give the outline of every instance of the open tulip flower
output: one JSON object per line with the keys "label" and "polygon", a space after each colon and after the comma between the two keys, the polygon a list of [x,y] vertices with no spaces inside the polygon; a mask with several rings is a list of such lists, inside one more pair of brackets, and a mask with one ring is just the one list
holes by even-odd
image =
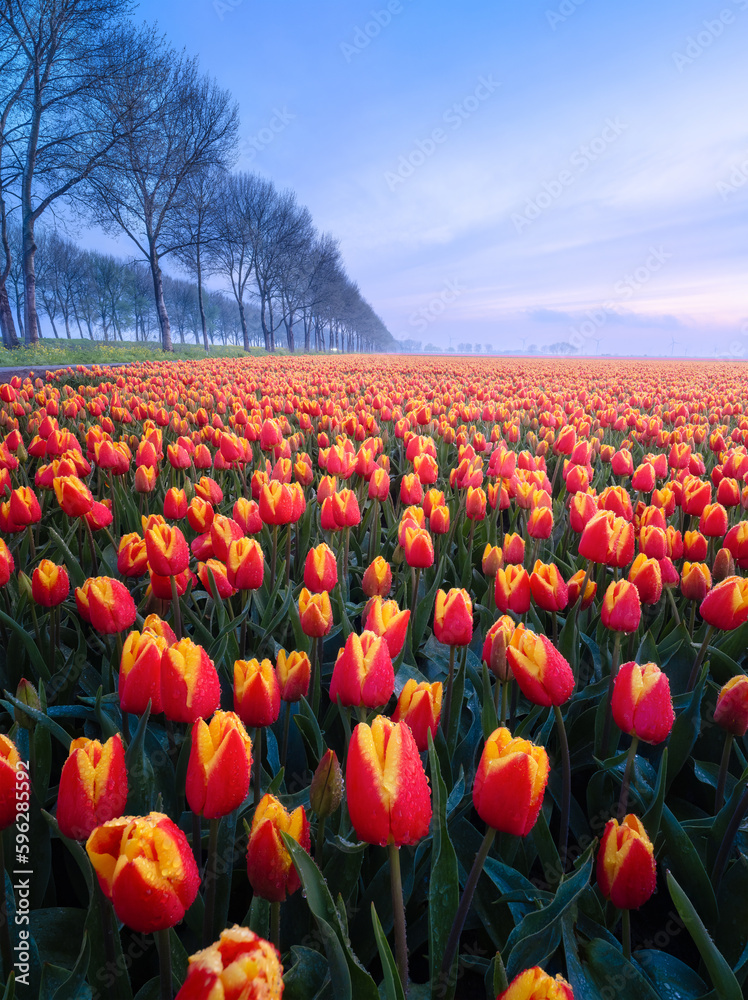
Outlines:
{"label": "open tulip flower", "polygon": [[165,815],[153,812],[146,816],[114,818],[94,829],[87,840],[86,850],[105,896],[112,901],[117,917],[130,928],[141,933],[152,933],[168,929],[181,922],[197,894],[200,881],[195,861],[184,833]]}
{"label": "open tulip flower", "polygon": [[247,870],[251,886],[257,895],[274,903],[282,902],[300,888],[300,881],[290,855],[280,836],[281,831],[286,833],[299,843],[302,848],[308,852],[311,844],[308,820],[302,805],[289,814],[277,798],[267,793],[260,801],[254,813],[247,850]]}
{"label": "open tulip flower", "polygon": [[539,967],[535,966],[519,974],[497,998],[497,1000],[574,1000],[574,993],[570,984],[559,975],[552,977]]}
{"label": "open tulip flower", "polygon": [[283,979],[283,969],[277,949],[248,928],[236,925],[223,930],[218,941],[189,957],[187,977],[175,1000],[281,1000],[284,988]]}

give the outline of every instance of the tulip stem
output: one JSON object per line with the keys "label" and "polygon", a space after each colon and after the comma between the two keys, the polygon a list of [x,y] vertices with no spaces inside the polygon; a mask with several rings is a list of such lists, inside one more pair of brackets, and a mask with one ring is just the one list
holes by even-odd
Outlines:
{"label": "tulip stem", "polygon": [[292,530],[293,526],[289,523],[287,527],[286,547],[285,554],[285,586],[288,587],[290,579],[291,553]]}
{"label": "tulip stem", "polygon": [[258,806],[261,796],[261,780],[262,758],[262,741],[263,731],[261,726],[256,726],[254,732],[254,750],[255,766],[253,778],[254,802],[254,808]]}
{"label": "tulip stem", "polygon": [[389,855],[395,941],[397,966],[404,992],[407,994],[408,982],[408,955],[405,916],[400,865],[399,848],[391,842],[388,846]]}
{"label": "tulip stem", "polygon": [[575,619],[578,621],[582,605],[585,599],[587,584],[589,580],[592,567],[592,560],[587,560],[586,568],[575,610]]}
{"label": "tulip stem", "polygon": [[2,832],[0,832],[0,878],[1,882],[0,891],[0,952],[2,956],[3,972],[4,981],[8,982],[13,965],[13,956],[7,914],[7,904],[5,870],[4,849]]}
{"label": "tulip stem", "polygon": [[449,737],[451,710],[451,705],[454,675],[454,666],[456,650],[456,646],[451,645],[449,662],[447,688],[442,727],[447,741]]}
{"label": "tulip stem", "polygon": [[278,538],[278,526],[276,523],[273,527],[273,532],[272,537],[273,541],[271,561],[270,572],[270,585],[269,589],[271,594],[272,594],[275,582],[277,560]]}
{"label": "tulip stem", "polygon": [[715,803],[714,812],[715,816],[720,812],[724,802],[724,794],[730,759],[734,739],[733,734],[728,733],[724,745],[715,795]]}
{"label": "tulip stem", "polygon": [[681,622],[680,616],[676,605],[672,590],[669,586],[665,588],[666,590],[669,602],[672,608],[676,624],[676,628],[680,626]]}
{"label": "tulip stem", "polygon": [[696,602],[695,600],[691,602],[691,608],[689,626],[689,631],[691,640],[693,640],[693,635],[695,622],[696,606]]}
{"label": "tulip stem", "polygon": [[709,625],[704,639],[689,677],[686,691],[689,692],[692,690],[696,682],[700,668],[705,657],[709,643],[715,630],[714,625]]}
{"label": "tulip stem", "polygon": [[712,882],[715,892],[717,891],[737,832],[748,809],[748,786],[747,786],[737,806],[721,843],[712,874]]}
{"label": "tulip stem", "polygon": [[285,768],[287,754],[291,716],[291,703],[286,701],[286,709],[284,721],[280,766]]}
{"label": "tulip stem", "polygon": [[622,939],[622,945],[624,958],[630,961],[631,957],[631,937],[630,914],[630,910],[626,909],[621,911],[622,923],[622,929],[621,933]]}
{"label": "tulip stem", "polygon": [[621,789],[618,807],[618,815],[620,822],[625,817],[628,803],[629,792],[631,776],[634,766],[639,741],[638,737],[633,735],[627,758]]}
{"label": "tulip stem", "polygon": [[159,955],[160,973],[160,1000],[173,1000],[172,983],[171,954],[169,936],[169,927],[155,932],[155,936]]}
{"label": "tulip stem", "polygon": [[508,676],[501,684],[502,691],[501,696],[501,705],[500,726],[503,727],[506,725],[508,706],[509,696],[509,689],[511,684],[511,680]]}
{"label": "tulip stem", "polygon": [[181,640],[182,636],[182,627],[180,602],[178,593],[176,576],[170,576],[172,600],[172,606],[174,625],[174,629],[177,640]]}
{"label": "tulip stem", "polygon": [[318,867],[322,868],[322,862],[325,840],[325,836],[326,816],[320,816],[318,822],[315,849],[315,859]]}
{"label": "tulip stem", "polygon": [[280,953],[280,912],[281,902],[275,901],[270,903],[270,941]]}
{"label": "tulip stem", "polygon": [[113,911],[111,901],[105,896],[95,871],[93,875],[94,887],[94,894],[96,898],[103,935],[105,956],[108,963],[112,963],[110,968],[117,969],[116,960],[114,938]]}
{"label": "tulip stem", "polygon": [[603,731],[601,751],[603,760],[607,755],[611,729],[612,717],[612,700],[616,678],[618,671],[620,658],[621,638],[621,632],[615,632],[614,644],[609,681],[605,719]]}
{"label": "tulip stem", "polygon": [[460,936],[470,908],[476,887],[486,859],[494,841],[496,830],[492,827],[488,827],[482,843],[477,853],[471,870],[464,888],[462,897],[452,925],[442,961],[441,970],[441,981],[446,983],[450,974],[453,960],[459,944]]}
{"label": "tulip stem", "polygon": [[208,851],[205,876],[205,899],[203,929],[203,947],[208,947],[214,940],[214,924],[216,885],[217,877],[216,868],[220,817],[210,819]]}
{"label": "tulip stem", "polygon": [[202,869],[202,830],[201,815],[198,813],[192,813],[192,843],[193,853],[198,871]]}
{"label": "tulip stem", "polygon": [[88,521],[84,516],[83,520],[85,521],[88,537],[91,555],[93,574],[98,576],[98,561],[96,555],[92,528]]}
{"label": "tulip stem", "polygon": [[563,716],[560,706],[554,705],[554,712],[561,752],[563,772],[561,815],[559,838],[559,852],[562,868],[566,869],[566,862],[570,814],[571,792],[571,771],[569,747]]}

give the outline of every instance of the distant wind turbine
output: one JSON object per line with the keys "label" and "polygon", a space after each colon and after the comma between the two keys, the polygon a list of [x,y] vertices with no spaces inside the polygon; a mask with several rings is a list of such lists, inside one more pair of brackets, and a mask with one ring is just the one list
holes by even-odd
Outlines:
{"label": "distant wind turbine", "polygon": [[679,345],[679,342],[675,339],[674,335],[671,335],[671,339],[670,343],[671,349],[671,356],[674,356],[674,352],[676,344],[677,345]]}

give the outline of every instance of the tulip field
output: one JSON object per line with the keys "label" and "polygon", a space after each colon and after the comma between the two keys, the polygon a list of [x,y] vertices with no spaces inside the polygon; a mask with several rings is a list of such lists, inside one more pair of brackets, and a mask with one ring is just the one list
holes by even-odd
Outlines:
{"label": "tulip field", "polygon": [[512,1000],[740,1000],[748,989],[748,385],[743,364],[369,356],[265,358],[135,363],[126,368],[73,368],[0,385],[0,923],[2,1000],[379,1000],[481,998]]}

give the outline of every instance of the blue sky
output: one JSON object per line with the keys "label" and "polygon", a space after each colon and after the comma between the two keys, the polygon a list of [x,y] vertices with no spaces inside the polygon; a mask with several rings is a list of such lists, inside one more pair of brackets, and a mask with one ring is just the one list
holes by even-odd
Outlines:
{"label": "blue sky", "polygon": [[174,44],[200,54],[202,67],[234,92],[242,111],[240,168],[256,170],[297,191],[320,227],[339,236],[349,271],[397,338],[411,337],[443,346],[470,340],[508,350],[569,340],[583,353],[748,354],[748,76],[745,72],[748,31],[748,0],[628,0],[526,0],[450,3],[439,0],[354,0],[316,4],[294,0],[146,0],[137,14],[158,23]]}

